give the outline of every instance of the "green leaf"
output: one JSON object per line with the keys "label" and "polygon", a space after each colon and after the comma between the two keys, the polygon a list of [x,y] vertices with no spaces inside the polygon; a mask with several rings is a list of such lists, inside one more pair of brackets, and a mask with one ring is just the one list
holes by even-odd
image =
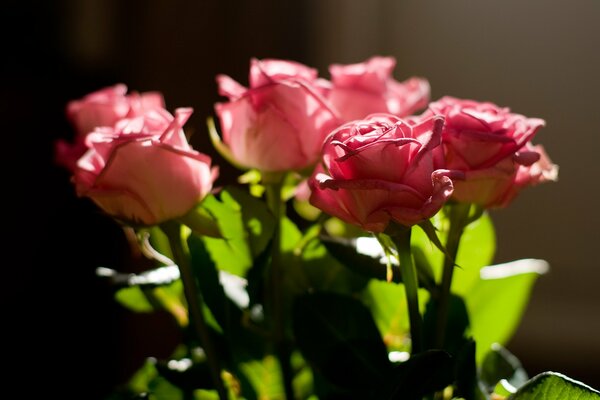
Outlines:
{"label": "green leaf", "polygon": [[158,375],[158,371],[156,369],[156,360],[152,358],[147,359],[141,368],[137,370],[131,378],[127,386],[130,391],[137,394],[147,392],[149,391],[149,383]]}
{"label": "green leaf", "polygon": [[[405,351],[410,348],[409,335],[409,319],[404,286],[402,284],[390,283],[384,281],[370,280],[368,284],[359,296],[363,302],[369,309],[387,347],[392,350]],[[419,299],[421,312],[423,312],[429,298],[429,293],[425,290],[419,290]]]}
{"label": "green leaf", "polygon": [[563,400],[567,399],[586,400],[600,400],[600,392],[582,383],[555,372],[546,372],[534,377],[523,386],[514,394],[507,399],[512,400]]}
{"label": "green leaf", "polygon": [[[303,249],[301,257],[304,271],[310,283],[311,288],[318,290],[349,294],[360,290],[365,287],[368,281],[368,277],[357,272],[357,268],[348,267],[354,264],[349,260],[349,264],[340,262],[338,258],[331,255],[328,247],[320,239],[316,239],[309,242]],[[359,259],[354,262],[360,263]]]}
{"label": "green leaf", "polygon": [[204,237],[206,246],[218,268],[239,276],[244,276],[253,263],[253,259],[261,253],[269,242],[274,230],[274,220],[265,203],[238,188],[230,187],[220,192],[220,200],[213,196],[208,196],[201,205],[217,220],[223,239]]}
{"label": "green leaf", "polygon": [[[464,230],[455,262],[459,267],[455,267],[452,286],[452,292],[461,296],[468,292],[473,285],[479,280],[479,269],[492,263],[496,247],[496,239],[492,221],[487,213],[483,213],[481,217],[469,224]],[[438,283],[441,279],[443,261],[446,256],[431,242],[424,231],[419,229],[414,229],[411,236],[411,244],[416,264],[428,265],[432,267]],[[449,224],[447,217],[442,213],[438,213],[434,219],[433,224],[438,228],[437,235],[442,243],[446,243]]]}
{"label": "green leaf", "polygon": [[355,396],[368,396],[382,382],[382,378],[390,369],[386,348],[382,341],[369,311],[358,301],[350,297],[332,293],[318,292],[304,295],[296,299],[292,314],[293,326],[298,347],[307,361],[312,365],[315,372],[325,378],[330,384],[343,389]]}
{"label": "green leaf", "polygon": [[[197,235],[189,235],[187,242],[190,252],[191,265],[199,288],[205,303],[208,307],[221,327],[227,327],[229,324],[228,318],[231,311],[232,305],[225,295],[223,288],[219,280],[218,272],[214,263],[207,251],[203,241]],[[233,305],[234,310],[237,308]]]}
{"label": "green leaf", "polygon": [[119,285],[123,286],[132,285],[119,289],[115,294],[115,299],[123,306],[134,312],[143,313],[148,313],[158,310],[163,309],[170,313],[181,326],[185,326],[188,322],[187,311],[182,301],[182,295],[183,289],[181,281],[179,279],[179,271],[176,266],[163,267],[140,274],[119,274],[127,277],[124,279],[113,276],[112,279],[120,279]]}
{"label": "green leaf", "polygon": [[159,375],[149,383],[149,392],[150,394],[148,398],[151,400],[185,400],[186,398],[181,389],[171,383],[165,378],[160,376]]}
{"label": "green leaf", "polygon": [[454,363],[450,355],[442,351],[436,350],[432,350],[413,356],[407,361],[394,366],[392,370],[385,376],[384,383],[379,387],[376,395],[371,398],[375,399],[406,400],[420,400],[427,395],[443,389],[447,386],[452,383],[454,374]]}
{"label": "green leaf", "polygon": [[115,299],[122,305],[132,311],[140,313],[148,313],[153,312],[155,308],[147,296],[140,287],[134,286],[132,287],[128,287],[118,290],[115,295]]}
{"label": "green leaf", "polygon": [[528,377],[526,372],[517,358],[498,343],[494,343],[485,356],[481,365],[481,380],[487,387],[488,392],[492,392],[497,385],[502,380],[506,380],[512,387],[519,388],[527,381]]}
{"label": "green leaf", "polygon": [[461,296],[468,292],[473,285],[479,281],[479,272],[481,268],[490,265],[493,261],[496,248],[496,237],[492,221],[488,214],[484,213],[480,218],[465,227],[462,235],[458,252],[456,259],[456,264],[461,267],[455,269],[452,286],[452,292]]}
{"label": "green leaf", "polygon": [[494,342],[504,344],[509,340],[520,321],[528,301],[533,284],[539,275],[547,271],[548,265],[544,260],[524,259],[509,263],[501,264],[487,267],[481,270],[481,279],[477,281],[464,297],[470,319],[471,332],[477,343],[477,360],[479,365]]}
{"label": "green leaf", "polygon": [[283,385],[281,379],[279,364],[275,356],[266,356],[262,359],[245,361],[240,364],[240,370],[247,378],[256,392],[255,398],[266,399],[282,399],[284,395]]}
{"label": "green leaf", "polygon": [[[224,333],[224,339],[228,348],[227,353],[231,352],[234,362],[263,357],[265,341],[243,327],[244,314],[241,308],[248,304],[238,304],[229,296],[246,296],[244,299],[235,299],[241,303],[247,303],[247,294],[245,290],[243,280],[237,276],[229,275],[224,271],[219,272],[207,251],[204,242],[195,235],[190,235],[187,240],[191,258],[192,266],[201,293],[205,304],[218,323]],[[222,355],[225,361],[230,361],[229,357]],[[229,286],[224,286],[221,282],[225,282]]]}

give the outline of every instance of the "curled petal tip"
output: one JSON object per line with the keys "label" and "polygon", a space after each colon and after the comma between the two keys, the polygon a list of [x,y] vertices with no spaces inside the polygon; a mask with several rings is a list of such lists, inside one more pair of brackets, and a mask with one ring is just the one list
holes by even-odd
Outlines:
{"label": "curled petal tip", "polygon": [[541,156],[538,152],[532,151],[521,151],[523,152],[518,152],[513,155],[513,160],[520,165],[529,166],[533,165],[536,162],[540,160]]}

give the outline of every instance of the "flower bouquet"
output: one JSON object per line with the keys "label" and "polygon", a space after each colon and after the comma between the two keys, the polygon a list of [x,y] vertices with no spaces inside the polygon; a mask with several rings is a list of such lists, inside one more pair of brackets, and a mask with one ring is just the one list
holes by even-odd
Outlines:
{"label": "flower bouquet", "polygon": [[242,172],[236,181],[216,187],[218,172],[208,156],[191,148],[184,127],[193,110],[182,107],[170,115],[159,93],[129,93],[123,84],[107,88],[70,103],[66,112],[78,135],[74,143],[60,142],[56,146],[58,161],[71,170],[77,195],[89,198],[136,238],[136,243],[153,268],[139,274],[125,274],[109,268],[98,268],[98,275],[114,284],[116,300],[134,312],[168,311],[181,328],[183,340],[169,359],[149,359],[127,384],[117,390],[112,398],[187,399],[600,399],[600,392],[553,371],[529,378],[516,357],[503,347],[517,327],[535,280],[549,268],[545,260],[527,259],[492,266],[496,237],[487,209],[506,207],[523,188],[557,179],[557,169],[541,146],[531,142],[545,121],[520,115],[491,103],[445,97],[430,103],[428,81],[419,77],[400,82],[393,79],[394,58],[376,56],[360,64],[330,66],[330,81],[319,77],[317,71],[299,63],[279,60],[251,61],[248,88],[225,75],[217,76],[219,91],[228,100],[215,105],[217,119],[208,118],[208,131],[217,152]]}

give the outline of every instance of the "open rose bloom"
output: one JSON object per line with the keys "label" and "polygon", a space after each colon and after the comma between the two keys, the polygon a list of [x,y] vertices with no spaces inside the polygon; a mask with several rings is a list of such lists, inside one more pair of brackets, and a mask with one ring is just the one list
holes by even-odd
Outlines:
{"label": "open rose bloom", "polygon": [[148,110],[164,108],[164,101],[162,96],[159,92],[135,93],[127,94],[127,86],[123,84],[118,84],[89,94],[80,99],[68,102],[66,113],[75,131],[76,135],[73,143],[61,140],[56,143],[56,158],[59,163],[71,171],[75,169],[77,161],[86,151],[86,136],[99,127],[112,127],[120,120],[124,118],[131,118],[142,115]]}
{"label": "open rose bloom", "polygon": [[332,86],[327,95],[328,99],[344,121],[349,121],[364,118],[371,114],[378,113],[388,113],[400,117],[404,117],[410,115],[426,106],[429,100],[430,90],[429,84],[426,79],[414,77],[400,83],[392,78],[392,72],[396,64],[395,58],[389,57],[373,57],[365,62],[347,65],[334,64],[329,67],[332,82]]}
{"label": "open rose bloom", "polygon": [[215,108],[220,121],[223,134],[223,141],[235,162],[241,166],[270,172],[303,169],[315,163],[325,137],[339,122],[335,113],[323,97],[316,70],[297,63],[279,60],[260,60],[252,59],[250,71],[250,88],[245,88],[226,75],[219,75],[217,79],[220,94],[229,98],[229,102],[216,104]]}
{"label": "open rose bloom", "polygon": [[87,144],[90,149],[79,161],[74,176],[74,181],[78,195],[89,197],[107,213],[116,218],[133,224],[153,225],[184,215],[209,193],[216,175],[216,170],[211,168],[211,161],[209,157],[193,150],[185,138],[182,127],[192,113],[192,109],[178,109],[173,117],[166,110],[157,109],[146,112],[143,116],[120,120],[113,128],[99,128],[87,136]]}
{"label": "open rose bloom", "polygon": [[346,124],[334,131],[325,142],[323,149],[322,164],[316,170],[309,182],[312,192],[310,200],[313,205],[334,216],[372,232],[383,232],[391,220],[403,225],[411,226],[431,217],[437,213],[453,192],[453,184],[449,177],[449,171],[435,169],[433,152],[441,143],[443,117],[432,117],[412,126],[395,116],[380,114]]}
{"label": "open rose bloom", "polygon": [[531,141],[541,127],[546,123],[542,120],[513,113],[507,108],[502,108],[492,103],[445,97],[431,104],[422,117],[427,119],[433,115],[441,115],[446,117],[442,135],[443,145],[439,150],[437,165],[449,169],[464,172],[464,180],[456,181],[453,198],[459,202],[479,204],[484,207],[504,207],[514,198],[520,189],[557,178],[557,166],[552,163],[541,147],[532,146]]}
{"label": "open rose bloom", "polygon": [[[429,105],[429,83],[420,77],[398,82],[391,76],[396,63],[392,57],[373,57],[362,63],[330,66],[331,81],[320,78],[316,70],[293,61],[251,59],[247,88],[226,75],[217,76],[218,92],[227,99],[214,105],[222,138],[210,120],[209,132],[217,151],[236,168],[253,169],[213,190],[217,172],[209,157],[191,148],[183,129],[193,111],[186,107],[169,114],[159,93],[128,94],[124,84],[106,88],[68,104],[68,113],[84,153],[72,167],[76,194],[90,199],[105,213],[138,234],[148,269],[140,275],[101,270],[102,275],[118,285],[116,300],[135,311],[154,309],[170,313],[181,329],[181,343],[170,356],[147,362],[116,398],[159,398],[162,383],[168,382],[169,398],[186,398],[202,391],[211,398],[343,399],[500,398],[584,398],[582,386],[567,394],[574,384],[548,374],[538,375],[557,388],[553,394],[537,377],[505,396],[511,387],[502,384],[507,373],[497,361],[514,358],[500,346],[506,344],[523,313],[535,278],[549,268],[545,261],[531,258],[493,266],[496,234],[486,208],[505,207],[526,187],[557,179],[557,169],[541,146],[531,143],[545,121],[517,114],[491,103],[445,97]],[[341,221],[355,226],[342,232],[331,228]],[[268,366],[269,386],[263,381]],[[203,357],[194,356],[201,347]]]}

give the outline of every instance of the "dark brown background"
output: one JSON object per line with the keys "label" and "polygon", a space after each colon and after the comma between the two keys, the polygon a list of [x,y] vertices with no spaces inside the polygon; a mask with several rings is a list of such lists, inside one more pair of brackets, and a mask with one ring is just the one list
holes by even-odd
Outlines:
{"label": "dark brown background", "polygon": [[[600,103],[600,3],[596,0],[412,1],[383,0],[259,1],[92,0],[10,1],[3,3],[2,105],[5,137],[3,200],[7,202],[4,228],[11,238],[5,245],[4,328],[15,339],[6,341],[4,360],[22,380],[9,381],[28,398],[47,390],[69,389],[63,398],[100,399],[147,355],[169,353],[172,328],[165,317],[161,332],[149,317],[131,315],[114,304],[106,288],[94,277],[95,266],[127,268],[128,248],[119,229],[87,202],[75,198],[66,173],[52,165],[52,141],[72,134],[64,116],[64,103],[104,86],[124,81],[134,91],[159,90],[165,94],[168,107],[191,106],[197,111],[188,125],[195,128],[194,146],[211,153],[203,122],[217,98],[214,75],[224,72],[246,83],[249,57],[290,58],[316,67],[327,76],[327,64],[357,62],[375,54],[397,56],[396,79],[419,75],[429,78],[434,99],[447,95],[493,101],[523,114],[548,120],[536,141],[545,145],[553,160],[561,166],[559,182],[527,190],[507,209],[493,213],[499,237],[498,262],[527,257],[547,258],[553,271],[539,281],[525,319],[509,346],[531,373],[555,369],[600,388],[600,266],[598,260],[599,192],[596,176],[599,149]],[[225,166],[220,184],[234,173]]]}

